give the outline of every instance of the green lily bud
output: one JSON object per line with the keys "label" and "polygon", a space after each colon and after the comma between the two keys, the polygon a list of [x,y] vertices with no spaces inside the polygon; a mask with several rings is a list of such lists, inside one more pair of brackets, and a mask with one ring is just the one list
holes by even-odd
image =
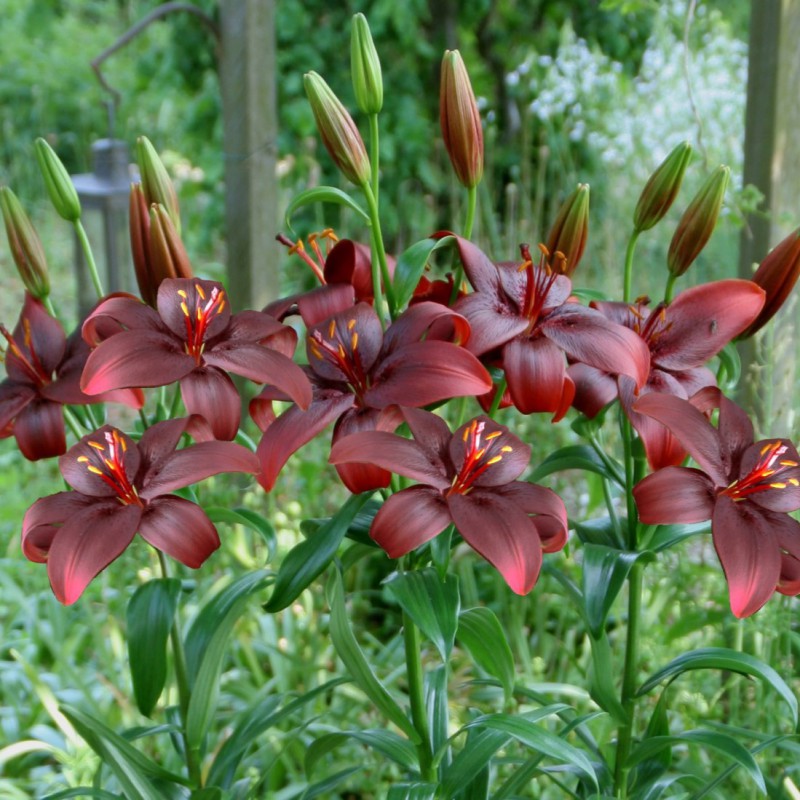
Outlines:
{"label": "green lily bud", "polygon": [[165,278],[193,278],[193,271],[187,254],[181,239],[172,222],[171,217],[165,207],[159,204],[153,204],[150,208],[150,238],[149,243],[152,286],[149,288],[156,293],[159,285]]}
{"label": "green lily bud", "polygon": [[800,228],[798,228],[778,244],[761,263],[753,276],[752,281],[762,288],[766,294],[765,304],[758,316],[748,328],[739,335],[736,339],[745,339],[750,337],[763,327],[777,312],[786,300],[800,276]]}
{"label": "green lily bud", "polygon": [[380,112],[383,104],[383,90],[381,66],[366,17],[362,13],[358,13],[353,16],[351,36],[351,73],[353,86],[357,104],[360,110],[366,114],[376,114]]}
{"label": "green lily bud", "polygon": [[653,227],[664,217],[676,198],[692,153],[691,145],[687,142],[683,142],[675,147],[649,178],[638,201],[633,217],[635,232],[639,233]]}
{"label": "green lily bud", "polygon": [[35,142],[35,150],[38,163],[52,204],[59,215],[64,219],[71,222],[75,222],[81,218],[81,207],[77,192],[65,167],[55,152],[45,139],[39,137]]}
{"label": "green lily bud", "polygon": [[459,181],[465,188],[473,188],[479,184],[483,174],[484,160],[483,134],[480,116],[467,71],[459,51],[445,51],[441,68],[440,91],[440,124],[445,145]]}
{"label": "green lily bud", "polygon": [[7,187],[0,187],[0,210],[3,216],[11,253],[25,288],[35,299],[42,300],[50,294],[49,274],[43,247],[34,227],[12,190]]}
{"label": "green lily bud", "polygon": [[[590,190],[588,184],[579,184],[577,187],[561,206],[547,238],[546,247],[550,254],[552,268],[560,274],[571,276],[577,267],[585,249],[588,236],[588,226]],[[564,257],[555,257],[558,252]]]}
{"label": "green lily bud", "polygon": [[673,276],[680,276],[687,270],[707,243],[716,225],[729,179],[730,169],[726,166],[720,166],[710,176],[693,199],[681,218],[671,241],[668,252],[668,267]]}
{"label": "green lily bud", "polygon": [[148,207],[155,203],[162,205],[167,211],[178,234],[181,232],[181,225],[178,199],[175,189],[164,165],[152,144],[146,136],[139,136],[136,143],[137,159],[141,174],[142,187]]}
{"label": "green lily bud", "polygon": [[348,180],[360,186],[369,183],[371,176],[371,167],[362,138],[351,116],[321,76],[314,72],[309,72],[304,77],[304,85],[321,138],[332,159]]}

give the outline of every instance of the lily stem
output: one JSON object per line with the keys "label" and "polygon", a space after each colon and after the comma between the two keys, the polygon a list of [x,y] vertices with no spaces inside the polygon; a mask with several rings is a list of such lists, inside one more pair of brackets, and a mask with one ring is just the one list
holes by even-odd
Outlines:
{"label": "lily stem", "polygon": [[74,221],[74,227],[83,251],[89,270],[94,289],[99,299],[105,295],[91,247],[84,227],[80,219]]}
{"label": "lily stem", "polygon": [[420,737],[420,742],[417,746],[420,771],[423,781],[436,782],[436,771],[433,765],[433,758],[427,714],[424,696],[424,679],[420,655],[420,639],[418,629],[408,614],[403,612],[403,621],[404,641],[412,722]]}
{"label": "lily stem", "polygon": [[369,114],[370,158],[372,185],[372,190],[377,204],[379,200],[379,137],[378,114]]}
{"label": "lily stem", "polygon": [[[361,186],[367,202],[370,219],[371,236],[374,249],[377,253],[380,275],[383,285],[383,290],[389,310],[390,318],[394,319],[396,310],[393,287],[389,273],[385,249],[380,222],[377,198],[369,183],[365,183]],[[376,275],[373,258],[373,283],[377,308],[378,301],[382,296],[380,282],[375,283]]]}
{"label": "lily stem", "polygon": [[668,305],[671,301],[674,293],[674,286],[678,276],[670,273],[666,284],[665,292],[664,303]]}
{"label": "lily stem", "polygon": [[632,285],[632,275],[633,257],[637,240],[640,232],[635,230],[631,235],[628,242],[625,258],[624,273],[623,302],[627,303],[631,303]]}
{"label": "lily stem", "polygon": [[[463,237],[466,239],[470,239],[474,225],[477,205],[477,185],[468,188],[467,201],[467,211],[464,228]],[[458,296],[463,280],[463,264],[459,258],[458,263],[456,267],[453,286],[450,299],[450,305],[453,304]]]}
{"label": "lily stem", "polygon": [[[178,693],[181,717],[185,730],[191,694],[186,660],[177,612],[174,617],[170,635],[170,640],[173,652],[175,677]],[[186,764],[189,777],[194,787],[198,789],[202,787],[202,779],[200,767],[199,753],[196,749],[188,747],[188,742],[184,738]],[[162,575],[165,579],[169,577],[169,571],[165,555],[159,550],[157,552]]]}

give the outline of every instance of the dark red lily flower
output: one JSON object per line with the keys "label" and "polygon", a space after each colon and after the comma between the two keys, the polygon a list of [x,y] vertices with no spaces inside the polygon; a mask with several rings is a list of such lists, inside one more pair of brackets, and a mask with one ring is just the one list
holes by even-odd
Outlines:
{"label": "dark red lily flower", "polygon": [[[411,307],[393,322],[384,334],[379,318],[370,305],[361,303],[335,314],[325,322],[310,328],[307,341],[308,365],[306,372],[313,387],[313,399],[307,411],[293,405],[276,419],[272,411],[272,401],[288,399],[270,386],[251,402],[250,411],[257,424],[265,431],[257,451],[261,461],[260,483],[268,490],[272,488],[280,470],[293,453],[312,439],[331,422],[336,421],[334,441],[357,431],[372,430],[393,431],[402,421],[397,406],[420,407],[454,397],[484,394],[491,386],[490,376],[475,356],[459,345],[469,338],[469,326],[464,318],[439,304],[423,303]],[[345,484],[354,494],[388,485],[390,474],[365,465],[336,467]]]}
{"label": "dark red lily flower", "polygon": [[257,473],[259,464],[254,454],[236,443],[207,441],[176,450],[182,435],[193,427],[193,418],[166,420],[147,429],[138,443],[117,429],[106,425],[83,439],[58,460],[64,480],[75,489],[41,498],[28,509],[23,522],[22,547],[27,559],[47,565],[51,586],[60,603],[71,604],[77,600],[91,580],[127,548],[137,532],[151,545],[193,569],[199,567],[220,544],[216,529],[199,505],[170,493],[213,475],[225,472]]}
{"label": "dark red lily flower", "polygon": [[311,388],[303,372],[292,360],[297,338],[295,332],[263,312],[247,311],[232,315],[224,288],[217,282],[194,279],[164,279],[159,286],[156,311],[130,294],[111,297],[97,307],[84,323],[83,334],[87,342],[96,347],[87,361],[81,384],[87,395],[123,387],[156,387],[179,381],[184,404],[189,413],[202,415],[211,425],[215,439],[232,440],[239,428],[241,400],[228,371],[262,384],[273,384],[301,406],[307,407],[311,399]]}
{"label": "dark red lily flower", "polygon": [[460,255],[466,274],[476,291],[459,300],[453,308],[469,320],[473,333],[467,346],[471,352],[502,364],[513,403],[522,413],[551,412],[557,421],[565,414],[573,399],[575,387],[567,372],[566,356],[610,373],[629,375],[638,388],[645,382],[649,369],[649,354],[642,340],[629,330],[610,321],[597,311],[569,301],[572,281],[550,269],[544,252],[540,266],[532,264],[527,248],[523,247],[523,263],[492,263],[485,254],[467,240],[456,237]]}
{"label": "dark red lily flower", "polygon": [[392,558],[398,558],[435,537],[452,522],[469,545],[498,569],[514,593],[526,594],[533,588],[540,571],[543,552],[553,552],[564,547],[567,535],[567,518],[564,504],[554,492],[538,485],[516,480],[528,465],[531,449],[501,425],[482,415],[451,433],[442,419],[424,410],[404,409],[403,414],[415,440],[377,431],[358,433],[339,440],[332,448],[330,460],[335,464],[366,462],[420,482],[389,497],[376,514],[369,534]]}
{"label": "dark red lily flower", "polygon": [[4,436],[14,435],[20,450],[27,459],[34,460],[61,455],[66,451],[66,437],[62,406],[87,404],[107,401],[124,403],[135,408],[142,407],[143,397],[140,391],[106,392],[92,398],[80,390],[79,379],[90,350],[77,331],[67,339],[59,322],[48,314],[42,303],[26,293],[24,305],[13,334],[1,325],[0,330],[8,343],[5,355],[7,377],[0,385],[0,429]]}
{"label": "dark red lily flower", "polygon": [[[635,403],[635,410],[666,426],[699,464],[700,469],[670,466],[649,475],[635,486],[633,492],[641,521],[648,524],[693,523],[711,520],[712,538],[728,582],[731,610],[739,618],[752,615],[768,600],[774,591],[792,595],[800,594],[800,523],[786,513],[800,509],[800,456],[792,443],[784,439],[767,439],[755,443],[752,424],[743,410],[714,388],[702,390],[691,402],[672,395],[650,393]],[[703,412],[716,405],[720,408],[718,429],[714,427]]]}
{"label": "dark red lily flower", "polygon": [[[640,394],[654,392],[670,394],[687,399],[704,387],[716,386],[716,377],[704,365],[757,317],[764,303],[764,291],[750,281],[731,279],[696,286],[679,293],[671,304],[648,309],[646,298],[630,305],[619,302],[592,302],[593,306],[610,320],[634,331],[646,344],[650,352],[650,372],[645,386],[640,389]],[[632,410],[636,399],[633,382],[625,376],[616,377],[586,364],[575,364],[567,371],[577,386],[573,406],[591,418],[619,394],[622,406],[642,440],[652,469],[681,464],[687,452],[667,429],[652,419]]]}

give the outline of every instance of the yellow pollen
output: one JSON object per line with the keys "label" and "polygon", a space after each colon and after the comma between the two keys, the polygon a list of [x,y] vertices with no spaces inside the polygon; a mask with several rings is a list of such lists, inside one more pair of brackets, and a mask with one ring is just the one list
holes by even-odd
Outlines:
{"label": "yellow pollen", "polygon": [[329,328],[329,338],[333,338],[336,329],[335,322],[333,319],[330,321]]}
{"label": "yellow pollen", "polygon": [[85,463],[89,460],[87,456],[80,456],[76,459],[78,463]]}
{"label": "yellow pollen", "polygon": [[513,452],[513,448],[510,446],[506,445],[501,448],[501,452],[506,453]]}
{"label": "yellow pollen", "polygon": [[792,485],[796,487],[800,486],[800,481],[796,478],[790,478],[788,482]]}
{"label": "yellow pollen", "polygon": [[217,312],[215,313],[219,314],[222,313],[223,309],[224,309],[226,304],[224,298],[225,297],[221,295],[219,304],[217,308]]}
{"label": "yellow pollen", "polygon": [[353,332],[351,339],[351,346],[353,351],[357,350],[358,340],[358,334],[357,332]]}
{"label": "yellow pollen", "polygon": [[532,266],[532,261],[530,260],[526,260],[519,266],[518,271],[519,272],[525,271],[527,269]]}
{"label": "yellow pollen", "polygon": [[180,306],[182,311],[187,318],[189,314],[188,308],[185,302],[181,302]]}
{"label": "yellow pollen", "polygon": [[103,475],[103,472],[98,468],[92,465],[88,465],[87,468],[88,471],[94,474],[101,475]]}
{"label": "yellow pollen", "polygon": [[339,343],[338,347],[338,351],[339,357],[343,360],[347,359],[346,358],[346,353],[341,343]]}
{"label": "yellow pollen", "polygon": [[356,324],[356,323],[355,319],[351,319],[347,324],[347,328],[350,332],[351,331],[353,330]]}
{"label": "yellow pollen", "polygon": [[127,445],[124,438],[118,437],[117,438],[118,441],[121,446],[123,452],[127,452]]}
{"label": "yellow pollen", "polygon": [[787,484],[782,482],[780,483],[772,483],[770,484],[771,488],[781,489],[785,489],[787,486]]}
{"label": "yellow pollen", "polygon": [[760,453],[762,456],[770,450],[774,446],[771,444],[766,444],[761,448]]}
{"label": "yellow pollen", "polygon": [[789,460],[785,460],[783,461],[779,461],[780,466],[793,467],[797,467],[798,463],[794,461]]}
{"label": "yellow pollen", "polygon": [[296,253],[305,251],[304,245],[302,239],[298,239],[298,240],[294,245],[289,248],[288,252],[290,255]]}
{"label": "yellow pollen", "polygon": [[321,351],[317,343],[312,340],[311,343],[311,347],[312,353],[316,358],[321,360],[323,356]]}
{"label": "yellow pollen", "polygon": [[112,460],[108,458],[103,458],[104,462],[109,469],[112,470],[114,469],[114,464]]}
{"label": "yellow pollen", "polygon": [[187,298],[187,292],[186,294],[185,290],[179,290],[178,289],[177,294],[185,299]]}
{"label": "yellow pollen", "polygon": [[195,284],[195,290],[202,300],[206,299],[205,293],[200,284]]}
{"label": "yellow pollen", "polygon": [[102,451],[105,449],[105,446],[99,443],[91,441],[90,440],[87,444],[97,450]]}
{"label": "yellow pollen", "polygon": [[494,431],[494,432],[487,434],[485,438],[488,440],[491,440],[501,435],[502,431]]}
{"label": "yellow pollen", "polygon": [[492,465],[502,460],[503,456],[501,455],[497,455],[487,461],[487,466]]}
{"label": "yellow pollen", "polygon": [[462,438],[465,443],[467,441],[470,430],[470,428],[465,428],[464,433],[463,431]]}
{"label": "yellow pollen", "polygon": [[548,249],[543,243],[539,243],[538,248],[540,252],[544,257],[549,259],[550,255],[550,251]]}

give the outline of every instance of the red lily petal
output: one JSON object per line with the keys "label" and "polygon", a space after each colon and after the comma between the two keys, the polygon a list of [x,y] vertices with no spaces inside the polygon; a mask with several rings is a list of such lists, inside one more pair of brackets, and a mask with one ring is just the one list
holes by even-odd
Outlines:
{"label": "red lily petal", "polygon": [[496,295],[477,291],[462,298],[454,305],[454,310],[465,317],[469,321],[471,332],[466,348],[476,355],[482,355],[514,339],[529,327],[529,319],[512,311],[505,300],[499,300]]}
{"label": "red lily petal", "polygon": [[314,400],[307,410],[303,411],[296,406],[292,406],[280,415],[265,431],[256,451],[261,467],[261,471],[258,477],[259,482],[266,491],[270,491],[273,487],[280,471],[290,456],[301,447],[310,441],[329,424],[354,406],[354,396],[349,393],[332,393],[330,396]]}
{"label": "red lily petal", "polygon": [[[207,307],[216,293],[226,295],[224,288],[220,282],[191,278],[164,279],[158,288],[157,309],[163,322],[175,336],[185,341],[187,336],[186,321],[188,312],[189,318],[194,319],[196,312]],[[212,311],[203,339],[207,341],[222,333],[228,327],[231,317],[230,305],[225,295],[218,306]]]}
{"label": "red lily petal", "polygon": [[[154,466],[159,464],[165,459],[172,455],[180,442],[182,435],[186,432],[190,432],[189,425],[191,418],[184,417],[164,420],[151,426],[145,430],[137,445],[141,459],[139,473],[143,477]],[[144,481],[139,480],[139,486]]]}
{"label": "red lily petal", "polygon": [[[12,333],[12,337],[27,359],[33,354],[41,366],[42,372],[49,377],[61,361],[66,350],[66,336],[60,323],[49,314],[41,303],[26,292],[24,304],[19,319]],[[22,367],[19,359],[10,347],[5,356],[6,373],[11,380],[29,384],[31,380],[27,369]]]}
{"label": "red lily petal", "polygon": [[143,499],[150,500],[158,496],[163,495],[221,473],[241,473],[254,474],[259,471],[259,460],[253,452],[238,444],[225,441],[205,441],[176,451],[170,456],[154,464],[143,478],[143,484],[139,494]]}
{"label": "red lily petal", "polygon": [[480,249],[468,240],[457,236],[447,231],[441,231],[434,234],[431,238],[438,239],[448,236],[454,236],[462,263],[466,274],[471,284],[478,292],[496,295],[500,287],[500,279],[497,267]]}
{"label": "red lily petal", "polygon": [[[402,415],[395,405],[379,411],[374,409],[352,409],[341,416],[335,425],[332,437],[332,446],[338,441],[356,433],[377,431],[392,432],[404,421]],[[391,473],[374,465],[363,463],[336,464],[335,468],[341,480],[351,493],[357,494],[387,487],[391,479]]]}
{"label": "red lily petal", "polygon": [[97,501],[66,521],[54,538],[49,551],[47,563],[48,573],[53,591],[58,600],[67,606],[78,599],[92,579],[120,555],[132,541],[141,518],[142,508],[137,505],[120,505],[115,500]]}
{"label": "red lily petal", "polygon": [[145,330],[131,330],[120,332],[102,343],[90,354],[83,372],[81,387],[86,394],[94,395],[111,390],[133,387],[137,388],[167,385],[179,380],[196,367],[195,359],[179,348],[175,339],[164,332]]}
{"label": "red lily petal", "polygon": [[47,560],[48,554],[54,538],[60,530],[65,521],[73,517],[89,505],[93,504],[96,500],[78,492],[66,491],[44,497],[39,499],[26,511],[22,525],[21,547],[25,557],[34,562],[43,563]]}
{"label": "red lily petal", "polygon": [[781,560],[777,537],[768,518],[761,514],[750,503],[736,502],[725,496],[720,496],[717,501],[712,521],[712,534],[716,551],[720,559],[728,583],[731,609],[736,617],[743,618],[751,615],[761,608],[772,595],[780,580]]}
{"label": "red lily petal", "polygon": [[518,506],[528,515],[536,515],[533,519],[541,540],[544,552],[554,552],[563,548],[567,541],[568,527],[567,512],[563,501],[553,490],[525,481],[515,481],[504,486],[494,487],[493,493],[505,498]]}
{"label": "red lily petal", "polygon": [[754,431],[752,423],[745,411],[735,403],[723,395],[719,389],[709,387],[690,399],[692,404],[698,406],[703,411],[707,410],[706,406],[713,408],[717,406],[720,410],[718,424],[719,436],[724,448],[723,454],[723,462],[726,467],[726,475],[732,479],[740,476],[740,463],[744,452],[754,443]]}
{"label": "red lily petal", "polygon": [[92,497],[117,497],[120,493],[104,479],[103,475],[108,476],[108,459],[117,458],[125,479],[132,483],[136,476],[141,462],[141,456],[137,445],[130,437],[110,425],[105,425],[84,437],[59,458],[59,468],[66,482],[77,491]]}
{"label": "red lily petal", "polygon": [[631,330],[607,320],[600,312],[571,302],[554,309],[541,320],[538,327],[542,334],[559,347],[572,358],[609,373],[632,377],[638,389],[644,385],[650,372],[650,351],[644,340]]}
{"label": "red lily petal", "polygon": [[92,312],[88,315],[81,328],[82,337],[87,344],[93,347],[124,330],[142,330],[163,331],[164,327],[157,312],[139,298],[129,294],[119,293],[110,296],[100,302]]}
{"label": "red lily petal", "polygon": [[474,355],[465,349],[451,343],[431,340],[421,342],[414,342],[401,347],[381,362],[373,377],[373,385],[364,393],[364,401],[370,406],[379,408],[392,404],[420,407],[454,397],[483,394],[492,388],[491,376]]}
{"label": "red lily petal", "polygon": [[470,325],[466,318],[443,305],[433,302],[420,302],[409,308],[392,323],[387,330],[384,337],[383,354],[388,354],[405,344],[425,340],[440,340],[454,343],[463,346],[470,338]]}
{"label": "red lily petal", "polygon": [[800,522],[784,514],[772,514],[771,517],[781,551],[781,576],[777,590],[783,594],[794,596],[800,593]]}
{"label": "red lily petal", "polygon": [[501,486],[517,479],[530,463],[531,447],[524,443],[504,426],[500,425],[488,417],[482,415],[459,427],[452,436],[449,443],[449,457],[456,471],[462,470],[462,465],[473,462],[483,471],[471,482],[474,487]]}
{"label": "red lily petal", "polygon": [[617,382],[612,376],[607,373],[583,363],[575,363],[568,367],[567,374],[575,384],[575,395],[572,405],[590,419],[594,418],[605,406],[616,399],[618,391]]}
{"label": "red lily petal", "polygon": [[446,499],[455,525],[467,543],[499,571],[511,589],[517,594],[524,595],[531,591],[537,580],[542,562],[542,546],[535,525],[522,509],[487,491],[477,489],[469,495],[454,494]]}
{"label": "red lily petal", "polygon": [[723,445],[718,431],[713,427],[704,414],[688,401],[672,395],[661,393],[650,393],[643,395],[632,407],[637,412],[653,418],[668,428],[686,450],[712,479],[717,486],[727,486],[730,481],[724,460]]}
{"label": "red lily petal", "polygon": [[241,411],[241,399],[233,382],[227,373],[213,366],[195,368],[180,381],[182,399],[189,414],[198,414],[208,421],[217,439],[228,441],[235,437],[239,427]]}
{"label": "red lily petal", "polygon": [[450,468],[449,445],[452,435],[447,425],[442,418],[431,412],[420,409],[407,407],[402,409],[403,416],[417,445],[425,451],[431,464],[439,464],[441,473],[447,473],[448,468]]}
{"label": "red lily petal", "polygon": [[226,343],[205,352],[203,358],[206,364],[231,372],[259,383],[268,383],[276,386],[280,389],[302,408],[307,408],[312,398],[312,390],[308,379],[302,369],[284,354],[268,347],[256,344],[239,344],[230,346]]}
{"label": "red lily petal", "polygon": [[18,446],[24,457],[31,461],[62,455],[66,450],[66,436],[61,405],[47,400],[35,399],[23,408],[16,416],[13,426],[13,432]]}
{"label": "red lily petal", "polygon": [[451,522],[450,512],[440,492],[428,486],[413,486],[390,496],[377,512],[370,530],[370,537],[392,558],[398,558],[432,539],[446,528]]}
{"label": "red lily petal", "polygon": [[758,467],[764,456],[766,448],[779,443],[785,449],[780,455],[776,455],[776,460],[759,482],[761,486],[770,486],[747,496],[748,500],[763,508],[776,512],[790,512],[800,509],[800,456],[792,443],[784,438],[758,441],[744,451],[739,469],[739,479],[743,478],[753,471],[759,472]]}
{"label": "red lily petal", "polygon": [[566,366],[564,352],[547,338],[530,339],[526,338],[517,338],[507,344],[503,351],[503,365],[510,393],[515,406],[524,414],[539,412],[555,412],[560,410],[566,373]]}
{"label": "red lily petal", "polygon": [[651,344],[652,361],[663,368],[678,370],[700,367],[716,354],[731,340],[754,321],[764,304],[765,292],[750,280],[729,279],[700,285],[682,291],[665,310],[665,317],[668,323]]}
{"label": "red lily petal", "polygon": [[297,305],[301,318],[308,328],[319,324],[337,314],[353,307],[356,302],[354,290],[350,284],[331,284],[316,288],[297,297]]}
{"label": "red lily petal", "polygon": [[150,502],[143,513],[139,527],[139,534],[152,546],[187,566],[196,569],[221,545],[216,529],[204,511],[198,505],[183,498],[174,496],[156,498]]}
{"label": "red lily petal", "polygon": [[5,429],[24,408],[37,397],[37,393],[29,383],[20,383],[6,379],[0,385],[0,429]]}
{"label": "red lily petal", "polygon": [[715,496],[713,483],[702,471],[692,468],[671,466],[662,469],[646,477],[634,486],[633,493],[640,519],[645,524],[697,523],[711,519],[715,505]]}
{"label": "red lily petal", "polygon": [[[288,358],[293,358],[298,338],[294,329],[281,323],[273,317],[262,312],[250,310],[246,310],[236,314],[231,317],[230,323],[224,333],[223,342],[236,344],[259,344],[284,355]],[[214,348],[219,346],[215,341]]]}
{"label": "red lily petal", "polygon": [[351,463],[369,463],[389,471],[418,481],[444,491],[450,487],[451,482],[438,458],[414,441],[386,432],[373,431],[357,433],[339,440],[332,447],[329,461],[334,464]]}

